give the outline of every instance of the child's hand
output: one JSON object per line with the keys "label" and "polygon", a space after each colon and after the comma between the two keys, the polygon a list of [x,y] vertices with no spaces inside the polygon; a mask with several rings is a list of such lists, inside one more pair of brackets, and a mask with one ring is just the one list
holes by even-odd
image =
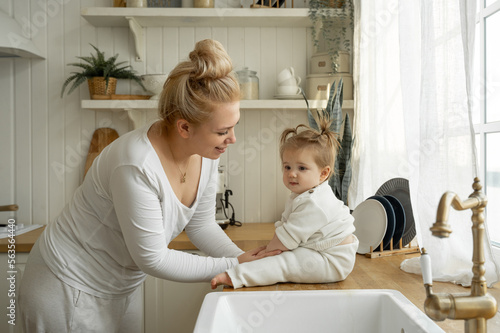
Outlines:
{"label": "child's hand", "polygon": [[272,239],[267,246],[266,250],[269,251],[278,250],[285,251],[289,251],[289,249],[283,245],[283,244],[277,236],[276,233],[275,233]]}

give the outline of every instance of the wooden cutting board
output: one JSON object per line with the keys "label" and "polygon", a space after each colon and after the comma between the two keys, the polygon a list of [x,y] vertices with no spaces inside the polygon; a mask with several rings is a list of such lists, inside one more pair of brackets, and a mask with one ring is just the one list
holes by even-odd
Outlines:
{"label": "wooden cutting board", "polygon": [[98,128],[94,133],[92,137],[86,161],[84,173],[84,178],[91,165],[94,160],[100,153],[104,148],[119,137],[118,133],[114,129],[108,128]]}

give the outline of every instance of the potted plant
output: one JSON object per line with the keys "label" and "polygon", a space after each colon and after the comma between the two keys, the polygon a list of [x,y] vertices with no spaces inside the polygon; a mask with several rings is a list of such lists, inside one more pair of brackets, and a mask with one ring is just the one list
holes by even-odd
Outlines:
{"label": "potted plant", "polygon": [[332,73],[337,73],[339,60],[339,51],[345,51],[350,52],[351,44],[351,37],[348,33],[348,27],[352,29],[354,25],[354,18],[353,20],[354,10],[352,0],[309,0],[309,17],[312,23],[312,33],[313,43],[317,51],[323,47],[330,57],[332,69]]}
{"label": "potted plant", "polygon": [[[353,139],[349,116],[347,112],[343,121],[342,116],[343,92],[343,81],[341,77],[336,91],[335,86],[335,80],[332,84],[326,109],[317,110],[318,116],[323,116],[331,120],[330,129],[332,132],[337,133],[340,144],[340,148],[337,154],[333,171],[334,173],[329,180],[329,184],[337,198],[341,200],[347,205],[348,203],[348,191],[352,177],[351,158]],[[310,110],[308,101],[303,92],[302,93],[307,105],[308,122],[311,127],[317,130],[319,128],[313,115]],[[339,137],[343,125],[343,133],[342,138]]]}
{"label": "potted plant", "polygon": [[95,50],[97,54],[95,55],[76,57],[84,61],[83,63],[71,63],[67,66],[81,67],[82,72],[72,72],[70,76],[64,81],[61,93],[62,97],[67,86],[72,83],[68,91],[69,94],[85,81],[88,81],[89,89],[91,98],[95,95],[110,95],[115,93],[117,79],[130,79],[135,81],[145,90],[146,90],[140,78],[130,65],[123,66],[124,62],[116,62],[118,54],[106,59],[104,53],[92,44],[90,44]]}

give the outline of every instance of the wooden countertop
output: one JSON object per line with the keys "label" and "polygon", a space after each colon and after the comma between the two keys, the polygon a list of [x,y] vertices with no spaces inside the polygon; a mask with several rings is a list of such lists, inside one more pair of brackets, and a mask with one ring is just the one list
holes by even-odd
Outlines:
{"label": "wooden countertop", "polygon": [[[22,234],[15,237],[15,251],[18,253],[27,253],[31,251],[31,249],[38,238],[45,228],[45,226],[36,229]],[[0,253],[6,253],[8,250],[9,238],[0,239]]]}
{"label": "wooden countertop", "polygon": [[[293,290],[322,290],[345,289],[391,289],[399,291],[422,311],[426,295],[421,276],[405,272],[399,268],[402,261],[409,258],[419,256],[419,254],[398,255],[371,259],[361,255],[357,255],[355,268],[346,280],[335,283],[313,284],[282,283],[269,286],[236,289],[230,288],[224,288],[224,292],[241,291],[270,291]],[[243,250],[248,250],[265,245],[272,238],[274,231],[274,223],[247,223],[239,227],[230,226],[225,230],[229,237]],[[470,293],[470,288],[466,288],[447,282],[434,282],[433,287],[435,293],[447,293],[466,294]],[[445,320],[437,323],[445,332],[464,332],[464,321]],[[197,249],[190,242],[186,235],[183,233],[172,241],[169,247],[174,249],[191,250]],[[488,332],[500,332],[500,314],[498,311],[496,316],[488,321]],[[488,290],[493,295],[500,306],[500,282]]]}
{"label": "wooden countertop", "polygon": [[[237,246],[246,251],[257,247],[266,245],[272,239],[274,232],[274,223],[244,223],[241,227],[233,226],[228,226],[225,230],[226,233]],[[169,244],[169,248],[179,250],[195,250],[197,249],[189,240],[186,234],[183,232]]]}
{"label": "wooden countertop", "polygon": [[[244,224],[240,227],[232,226],[228,226],[225,232],[235,243],[239,247],[244,250],[249,250],[261,246],[266,245],[273,235],[274,229],[274,223],[252,223],[250,224]],[[15,236],[16,242],[16,252],[29,252],[36,241],[45,228],[45,226],[17,236]],[[179,250],[195,250],[197,249],[190,241],[186,234],[183,232],[169,244],[169,248]],[[8,238],[0,239],[0,253],[6,253],[8,249]]]}
{"label": "wooden countertop", "polygon": [[[311,284],[282,283],[269,286],[235,289],[238,291],[313,290],[356,289],[391,289],[399,291],[420,309],[423,311],[423,306],[425,299],[425,292],[421,276],[404,272],[399,268],[402,260],[420,255],[418,254],[410,254],[369,259],[362,255],[357,255],[356,264],[353,271],[346,280],[337,283]],[[230,226],[224,231],[242,250],[248,250],[267,244],[274,234],[274,223],[246,223],[240,227]],[[34,243],[44,229],[44,227],[16,236],[16,252],[29,252]],[[447,293],[466,294],[470,293],[470,288],[466,288],[447,282],[434,282],[433,290],[437,293]],[[169,244],[169,248],[180,250],[195,250],[194,245],[189,240],[185,233],[182,233]],[[446,320],[437,324],[447,332],[464,332],[464,321]],[[488,321],[488,332],[500,332],[500,314],[498,311],[496,316]],[[500,282],[488,290],[500,304]],[[7,252],[8,239],[0,239],[0,252]],[[224,288],[225,292],[236,291],[232,288]]]}

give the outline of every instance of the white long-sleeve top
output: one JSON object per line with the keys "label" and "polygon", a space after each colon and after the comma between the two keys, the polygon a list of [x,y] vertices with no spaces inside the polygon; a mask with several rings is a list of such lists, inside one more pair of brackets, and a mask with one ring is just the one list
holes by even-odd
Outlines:
{"label": "white long-sleeve top", "polygon": [[[122,136],[106,147],[94,161],[82,184],[76,191],[73,198],[53,223],[49,224],[40,239],[40,250],[45,261],[54,274],[69,285],[99,297],[113,297],[130,293],[143,282],[147,274],[164,279],[187,282],[208,281],[214,276],[238,264],[237,256],[243,253],[227,236],[215,221],[215,202],[218,161],[203,158],[199,184],[195,202],[189,208],[180,202],[171,188],[160,161],[147,136],[149,125]],[[212,257],[198,256],[166,248],[168,243],[184,230],[195,246]]]}
{"label": "white long-sleeve top", "polygon": [[281,221],[275,222],[276,232],[277,236],[284,246],[291,250],[300,246],[310,248],[319,251],[323,251],[340,243],[348,236],[352,234],[355,230],[353,217],[350,213],[349,208],[340,200],[336,198],[329,184],[325,181],[316,187],[299,195],[292,193],[286,203]]}

